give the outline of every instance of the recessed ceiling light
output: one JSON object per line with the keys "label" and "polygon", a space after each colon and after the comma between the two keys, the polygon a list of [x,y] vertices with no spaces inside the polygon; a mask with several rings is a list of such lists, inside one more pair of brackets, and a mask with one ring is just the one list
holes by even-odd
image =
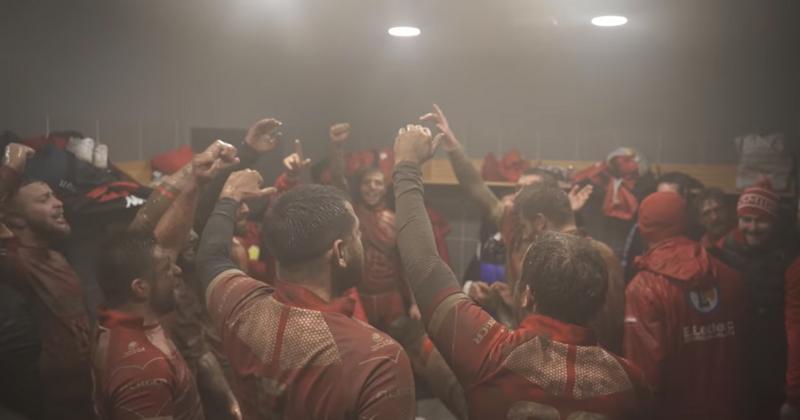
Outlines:
{"label": "recessed ceiling light", "polygon": [[622,16],[615,16],[611,15],[609,16],[602,16],[594,17],[591,21],[593,25],[603,27],[607,27],[620,26],[625,24],[629,21],[626,17]]}
{"label": "recessed ceiling light", "polygon": [[392,36],[399,37],[415,37],[421,34],[421,30],[419,28],[410,26],[398,26],[396,27],[392,27],[388,29],[388,33]]}

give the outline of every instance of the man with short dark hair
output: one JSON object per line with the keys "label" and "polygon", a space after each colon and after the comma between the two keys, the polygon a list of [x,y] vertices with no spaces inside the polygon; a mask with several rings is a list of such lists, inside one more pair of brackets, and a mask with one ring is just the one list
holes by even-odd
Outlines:
{"label": "man with short dark hair", "polygon": [[[456,175],[470,197],[477,201],[481,207],[500,228],[506,248],[506,283],[496,282],[491,287],[503,298],[494,300],[502,305],[499,312],[504,314],[513,304],[508,302],[509,292],[521,274],[522,260],[530,244],[540,232],[553,231],[578,235],[584,235],[577,229],[574,212],[585,203],[592,191],[592,187],[575,188],[568,194],[561,190],[553,177],[541,172],[532,172],[516,194],[499,200],[485,185],[476,169],[467,158],[440,108],[435,105],[434,112],[422,118],[435,120],[443,134],[442,140]],[[591,242],[605,259],[609,284],[604,307],[589,324],[595,331],[601,344],[606,348],[617,353],[621,352],[624,288],[620,264],[610,248],[601,242],[592,240]]]}
{"label": "man with short dark hair", "polygon": [[421,310],[429,335],[466,390],[470,418],[483,419],[568,418],[623,418],[636,410],[640,388],[640,373],[633,365],[598,346],[593,334],[585,325],[603,305],[608,281],[605,260],[590,242],[577,236],[554,232],[540,233],[529,247],[522,265],[522,275],[512,291],[520,326],[512,332],[499,323],[461,292],[453,273],[437,254],[430,223],[425,211],[420,165],[433,155],[439,136],[434,140],[427,128],[410,125],[400,130],[395,142],[395,160],[394,182],[397,208],[398,242],[405,270]]}
{"label": "man with short dark hair", "polygon": [[198,273],[206,291],[206,301],[211,319],[221,334],[224,349],[238,382],[244,418],[355,418],[362,419],[381,418],[414,419],[414,386],[408,359],[400,345],[379,330],[351,318],[355,302],[339,295],[345,290],[357,284],[362,273],[363,257],[359,226],[352,207],[341,192],[330,186],[299,186],[281,195],[266,217],[264,228],[269,251],[278,261],[275,288],[255,280],[240,271],[229,257],[236,210],[244,198],[270,193],[260,188],[261,178],[256,172],[247,170],[233,173],[224,186],[218,203],[204,230],[198,255]]}
{"label": "man with short dark hair", "polygon": [[150,418],[169,418],[191,420],[202,420],[204,416],[194,377],[182,357],[157,320],[175,307],[174,293],[180,279],[181,270],[175,263],[174,256],[157,244],[151,233],[125,232],[109,239],[103,248],[99,262],[99,284],[106,297],[108,307],[99,309],[97,343],[93,352],[95,388],[95,405],[100,418],[118,420]]}
{"label": "man with short dark hair", "polygon": [[0,379],[0,404],[32,418],[57,419],[93,419],[89,362],[90,323],[80,279],[62,254],[51,248],[55,242],[69,235],[71,228],[64,216],[64,206],[46,183],[24,178],[25,163],[35,153],[31,148],[12,142],[6,147],[0,173],[0,203],[2,207],[0,227],[0,287],[6,301],[0,320],[0,351],[3,375]]}
{"label": "man with short dark hair", "polygon": [[[177,420],[203,420],[204,414],[195,379],[186,362],[162,327],[159,319],[176,308],[175,294],[181,281],[181,270],[177,264],[178,255],[185,247],[194,218],[201,187],[226,167],[236,163],[236,149],[227,143],[216,141],[178,172],[169,176],[159,188],[159,193],[149,199],[127,231],[111,236],[102,247],[98,263],[99,284],[106,297],[106,305],[98,311],[98,325],[93,348],[93,373],[96,411],[103,419],[173,418]],[[230,409],[238,411],[233,400]]]}
{"label": "man with short dark hair", "polygon": [[708,254],[701,245],[685,236],[687,226],[686,201],[676,192],[655,192],[642,201],[638,214],[638,227],[648,245],[648,251],[637,260],[638,273],[626,288],[625,355],[642,369],[648,382],[655,388],[656,398],[652,419],[743,419],[746,380],[743,369],[745,325],[743,321],[745,298],[741,278],[735,271]]}
{"label": "man with short dark hair", "polygon": [[706,189],[698,195],[695,201],[696,205],[696,211],[698,219],[705,232],[700,240],[701,243],[706,249],[715,247],[718,241],[734,228],[736,221],[734,214],[735,210],[732,205],[729,205],[729,201],[724,192],[718,188],[713,187]]}

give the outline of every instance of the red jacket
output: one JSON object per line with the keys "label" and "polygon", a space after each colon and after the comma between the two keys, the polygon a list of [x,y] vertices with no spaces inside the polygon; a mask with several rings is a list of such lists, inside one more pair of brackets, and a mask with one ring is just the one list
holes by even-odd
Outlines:
{"label": "red jacket", "polygon": [[655,412],[653,418],[676,419],[736,419],[742,417],[744,391],[742,318],[744,314],[744,287],[740,276],[729,267],[709,256],[699,244],[684,237],[675,237],[659,243],[645,255],[636,260],[640,271],[626,289],[626,310],[624,343],[625,355],[642,369],[647,380],[656,390]]}
{"label": "red jacket", "polygon": [[785,313],[788,350],[788,361],[786,381],[787,383],[786,389],[787,401],[796,407],[800,407],[800,258],[796,258],[786,273]]}

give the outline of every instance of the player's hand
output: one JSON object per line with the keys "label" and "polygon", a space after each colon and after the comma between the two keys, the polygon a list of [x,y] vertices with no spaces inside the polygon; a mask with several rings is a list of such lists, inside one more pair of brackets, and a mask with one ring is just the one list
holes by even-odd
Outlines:
{"label": "player's hand", "polygon": [[439,141],[443,134],[438,134],[434,138],[428,128],[418,125],[409,124],[399,130],[398,135],[395,140],[394,148],[395,158],[395,162],[410,161],[419,164],[423,163],[432,157],[435,153]]}
{"label": "player's hand", "polygon": [[232,145],[221,140],[216,140],[202,152],[194,156],[192,162],[192,170],[196,180],[201,183],[207,182],[215,177],[221,171],[240,162],[237,156],[237,149]]}
{"label": "player's hand", "polygon": [[245,199],[258,198],[263,197],[276,192],[274,187],[262,188],[263,180],[261,176],[257,171],[249,169],[245,169],[231,174],[224,185],[219,198],[230,198],[240,202]]}
{"label": "player's hand", "polygon": [[305,168],[309,166],[311,162],[311,158],[304,158],[301,141],[296,139],[294,142],[294,152],[288,156],[283,160],[283,164],[289,177],[296,178],[300,176]]}
{"label": "player's hand", "polygon": [[250,127],[245,137],[245,143],[259,153],[265,153],[273,150],[278,145],[281,133],[277,130],[282,126],[282,122],[272,118],[266,118],[257,122]]}
{"label": "player's hand", "polygon": [[572,211],[576,212],[582,209],[590,197],[593,191],[593,187],[590,183],[581,188],[577,185],[573,186],[568,195],[569,200]]}
{"label": "player's hand", "polygon": [[489,303],[490,295],[490,288],[488,284],[484,282],[478,281],[472,281],[466,294],[475,301],[479,305],[483,307],[488,307]]}
{"label": "player's hand", "polygon": [[19,173],[23,173],[28,159],[32,157],[35,153],[34,149],[19,143],[10,143],[6,146],[2,163],[10,167]]}
{"label": "player's hand", "polygon": [[329,130],[329,137],[332,144],[336,146],[340,146],[349,139],[351,132],[351,127],[349,123],[338,123],[331,126]]}
{"label": "player's hand", "polygon": [[492,295],[497,299],[504,305],[508,307],[513,307],[513,300],[510,287],[507,283],[501,282],[494,282],[490,287],[492,291]]}
{"label": "player's hand", "polygon": [[410,318],[416,321],[420,321],[421,319],[421,313],[419,308],[417,304],[412,304],[409,309],[408,314]]}
{"label": "player's hand", "polygon": [[433,111],[420,117],[420,121],[433,121],[439,132],[443,135],[442,140],[442,146],[447,152],[457,148],[461,145],[453,133],[443,112],[437,104],[433,104]]}

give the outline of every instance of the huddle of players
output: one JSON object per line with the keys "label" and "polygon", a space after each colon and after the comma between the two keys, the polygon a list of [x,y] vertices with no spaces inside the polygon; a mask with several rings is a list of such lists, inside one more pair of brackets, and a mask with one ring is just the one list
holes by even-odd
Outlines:
{"label": "huddle of players", "polygon": [[[268,249],[277,261],[277,279],[270,285],[252,278],[232,259],[236,224],[244,201],[274,193],[257,172],[247,169],[230,173],[201,235],[194,274],[232,372],[231,383],[238,403],[231,406],[232,417],[308,419],[414,419],[415,391],[411,360],[456,380],[443,386],[448,406],[459,417],[481,419],[558,419],[649,418],[662,415],[652,397],[653,376],[598,344],[595,332],[606,342],[620,341],[622,318],[618,267],[611,267],[606,246],[576,234],[569,197],[557,187],[543,182],[524,188],[512,202],[496,201],[497,220],[508,228],[509,254],[509,299],[516,327],[511,331],[463,293],[452,271],[439,257],[426,207],[420,165],[434,154],[440,142],[449,153],[462,184],[476,176],[457,163],[462,150],[439,107],[422,119],[433,119],[439,132],[435,136],[422,125],[401,127],[395,140],[394,194],[396,211],[391,215],[364,185],[361,201],[352,200],[339,188],[302,184],[281,192],[267,213],[263,227]],[[66,309],[46,300],[42,291],[32,290],[53,322],[65,337],[83,336],[87,342],[75,349],[75,359],[91,363],[92,411],[102,419],[155,418],[200,419],[205,417],[192,373],[159,324],[159,316],[170,309],[181,271],[176,262],[189,234],[200,188],[226,168],[237,163],[236,148],[218,141],[160,189],[145,213],[153,229],[129,229],[106,243],[100,261],[100,282],[109,304],[100,310],[98,328],[90,329],[83,318],[64,327]],[[49,273],[37,273],[30,260],[69,271],[68,264],[47,262],[57,257],[46,239],[48,232],[68,232],[60,203],[43,183],[23,183],[24,161],[33,151],[13,144],[7,150],[0,192],[16,221],[4,249],[19,269],[15,275],[34,284]],[[402,285],[389,290],[359,288],[363,277],[379,278],[382,270],[401,272],[410,290],[411,318],[419,314],[428,336],[418,341],[419,355],[408,352],[384,332],[354,318],[355,302],[348,291],[355,287],[371,318],[382,315],[390,323]],[[682,207],[675,197],[658,195],[657,199],[643,202],[644,230],[662,233],[653,243],[674,245],[681,229],[661,229],[676,213],[659,210]],[[667,349],[658,347],[664,337],[651,338],[637,330],[655,331],[651,322],[628,314],[625,327],[646,338],[636,350],[681,354],[682,343]],[[689,332],[695,342],[733,337],[728,322],[711,321]],[[82,418],[81,404],[52,392],[53,407],[72,407],[43,417]],[[274,144],[278,123],[258,127],[249,146]],[[689,407],[682,418],[717,418],[728,411],[709,411],[700,406]],[[708,295],[708,283],[691,290],[698,299],[727,299]],[[290,172],[306,163],[300,155],[288,160]],[[549,197],[547,208],[540,208],[530,198]],[[30,256],[34,244],[48,256]],[[47,225],[37,225],[36,214],[43,215]],[[55,344],[43,343],[43,351],[52,350]],[[371,217],[371,228],[361,227]],[[721,393],[722,400],[736,395]]]}

